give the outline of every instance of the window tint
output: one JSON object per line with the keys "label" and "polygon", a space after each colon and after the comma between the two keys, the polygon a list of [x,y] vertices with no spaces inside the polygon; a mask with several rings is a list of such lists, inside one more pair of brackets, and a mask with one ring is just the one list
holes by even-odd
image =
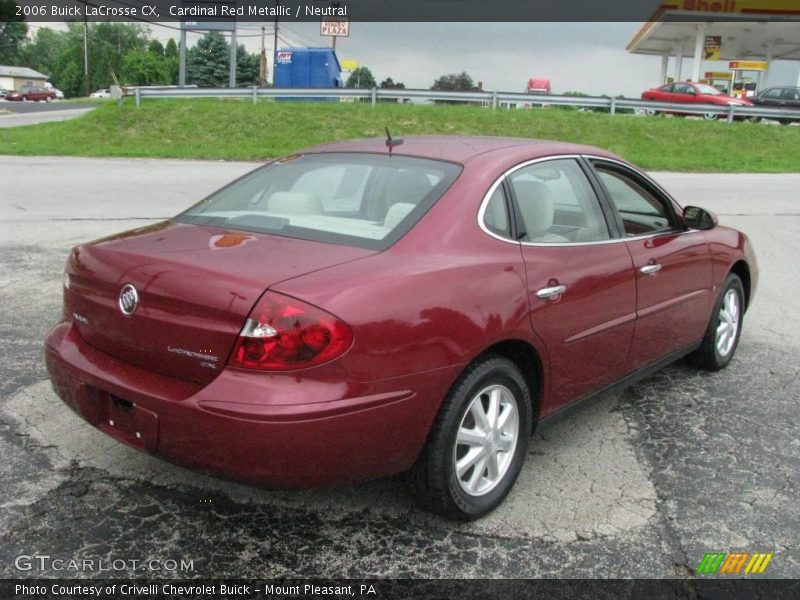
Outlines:
{"label": "window tint", "polygon": [[447,162],[381,154],[359,154],[331,153],[291,156],[262,167],[224,188],[177,217],[178,221],[269,233],[296,238],[346,244],[382,250],[401,237],[433,205],[461,172],[458,166]]}
{"label": "window tint", "polygon": [[502,186],[498,186],[492,195],[486,206],[484,214],[484,224],[491,232],[504,237],[511,237],[510,222],[507,210],[505,195]]}
{"label": "window tint", "polygon": [[772,99],[776,99],[780,98],[782,90],[779,88],[775,88],[768,90],[764,93],[764,97],[767,98]]}
{"label": "window tint", "polygon": [[670,210],[666,207],[666,202],[644,187],[633,178],[616,169],[595,164],[599,176],[608,193],[610,199],[620,213],[626,236],[633,236],[671,228],[673,224]]}
{"label": "window tint", "polygon": [[521,239],[528,242],[545,243],[591,242],[609,239],[610,235],[602,210],[592,188],[579,164],[574,159],[561,159],[536,163],[518,170],[508,176],[521,219],[520,228],[525,234]]}

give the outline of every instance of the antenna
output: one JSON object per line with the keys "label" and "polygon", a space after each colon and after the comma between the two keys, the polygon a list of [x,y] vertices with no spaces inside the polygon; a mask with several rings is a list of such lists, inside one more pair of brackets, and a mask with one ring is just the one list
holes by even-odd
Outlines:
{"label": "antenna", "polygon": [[388,149],[390,158],[392,155],[392,151],[394,147],[403,144],[403,139],[393,139],[391,136],[387,125],[385,128],[387,138],[386,141],[386,145]]}

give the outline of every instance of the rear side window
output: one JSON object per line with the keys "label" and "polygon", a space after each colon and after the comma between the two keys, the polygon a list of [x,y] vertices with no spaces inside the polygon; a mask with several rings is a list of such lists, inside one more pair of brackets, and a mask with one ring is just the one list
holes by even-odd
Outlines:
{"label": "rear side window", "polygon": [[502,185],[498,185],[486,205],[484,213],[484,224],[488,230],[502,237],[510,238],[511,234],[510,221],[507,209],[506,200]]}
{"label": "rear side window", "polygon": [[310,240],[343,244],[380,250],[386,248],[406,233],[446,190],[460,174],[461,166],[447,162],[384,154],[329,153],[290,156],[265,166],[243,177],[176,217],[176,221],[267,233]]}

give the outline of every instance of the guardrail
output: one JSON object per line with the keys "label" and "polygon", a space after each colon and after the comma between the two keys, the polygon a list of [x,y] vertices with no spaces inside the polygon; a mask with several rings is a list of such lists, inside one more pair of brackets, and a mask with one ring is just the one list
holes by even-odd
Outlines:
{"label": "guardrail", "polygon": [[800,110],[730,105],[694,104],[656,102],[637,99],[583,96],[539,95],[490,91],[465,92],[405,89],[359,88],[160,88],[136,87],[128,89],[128,95],[134,95],[136,106],[140,106],[142,100],[152,98],[234,98],[251,99],[254,105],[261,99],[294,98],[338,98],[369,99],[373,107],[380,100],[480,103],[494,110],[510,104],[561,106],[595,109],[607,109],[612,115],[625,109],[652,114],[663,112],[675,112],[700,115],[710,119],[724,116],[729,123],[737,118],[800,119]]}

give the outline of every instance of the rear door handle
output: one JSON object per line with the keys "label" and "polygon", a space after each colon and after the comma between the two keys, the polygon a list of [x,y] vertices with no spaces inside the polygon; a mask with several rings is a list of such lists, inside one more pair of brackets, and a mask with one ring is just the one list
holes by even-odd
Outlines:
{"label": "rear door handle", "polygon": [[649,264],[640,268],[640,272],[646,275],[655,276],[661,269],[663,265],[657,264]]}
{"label": "rear door handle", "polygon": [[562,295],[566,290],[566,285],[558,285],[557,286],[547,287],[539,289],[536,293],[537,298],[542,299],[556,299]]}

